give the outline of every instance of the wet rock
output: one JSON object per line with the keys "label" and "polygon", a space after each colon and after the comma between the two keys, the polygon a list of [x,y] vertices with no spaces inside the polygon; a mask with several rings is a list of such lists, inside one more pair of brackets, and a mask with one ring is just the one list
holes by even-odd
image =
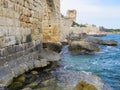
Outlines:
{"label": "wet rock", "polygon": [[20,82],[14,82],[9,86],[9,90],[18,90],[16,89],[22,87],[23,84]]}
{"label": "wet rock", "polygon": [[37,82],[33,82],[29,84],[25,87],[29,88],[33,88],[37,86],[38,86],[39,83]]}
{"label": "wet rock", "polygon": [[[111,88],[107,87],[107,89],[105,89],[105,85],[106,86],[101,79],[101,78],[90,72],[84,72],[86,71],[78,72],[72,72],[66,71],[62,71],[60,72],[59,72],[58,76],[59,84],[57,85],[67,88],[69,90],[73,90],[74,88],[79,82],[84,81],[95,86],[97,89],[97,90],[113,90]],[[85,89],[80,89],[83,90]],[[63,88],[62,90],[64,90]]]}
{"label": "wet rock", "polygon": [[17,81],[22,82],[26,81],[25,80],[25,76],[23,75],[19,76],[17,79]]}
{"label": "wet rock", "polygon": [[31,71],[31,74],[35,75],[39,73],[36,71]]}
{"label": "wet rock", "polygon": [[[40,52],[37,51],[24,56],[18,58],[14,60],[7,62],[6,63],[3,67],[0,67],[0,87],[7,87],[12,83],[13,79],[19,76],[20,75],[21,75],[27,71],[30,70],[34,69],[35,68],[48,66],[46,65],[51,64],[48,62],[52,62],[56,61],[55,62],[61,59],[60,55],[57,53],[52,51],[44,50]],[[25,77],[24,79],[24,77],[20,77],[20,80],[17,81],[22,82],[24,82]],[[44,58],[37,58],[39,55],[43,57]],[[38,73],[33,73],[36,74]]]}
{"label": "wet rock", "polygon": [[56,87],[50,86],[48,87],[44,87],[33,89],[36,90],[60,90],[55,88]]}
{"label": "wet rock", "polygon": [[84,81],[79,82],[75,87],[74,90],[97,90],[97,88],[95,86]]}
{"label": "wet rock", "polygon": [[45,48],[45,49],[57,52],[60,52],[62,48],[62,44],[61,43],[57,43],[47,42],[45,43],[43,43],[43,48]]}
{"label": "wet rock", "polygon": [[23,88],[25,89],[21,89],[24,90],[33,90],[30,88]]}
{"label": "wet rock", "polygon": [[70,52],[78,54],[81,53],[88,54],[92,54],[99,51],[99,49],[98,45],[90,42],[80,41],[74,41],[72,42],[71,42],[68,48]]}
{"label": "wet rock", "polygon": [[51,79],[46,80],[41,83],[41,84],[45,86],[54,85],[56,83],[56,79],[55,78],[51,78]]}

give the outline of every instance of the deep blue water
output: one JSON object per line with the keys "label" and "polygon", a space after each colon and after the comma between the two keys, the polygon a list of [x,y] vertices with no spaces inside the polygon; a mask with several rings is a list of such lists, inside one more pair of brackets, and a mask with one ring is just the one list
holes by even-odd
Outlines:
{"label": "deep blue water", "polygon": [[96,74],[101,77],[101,78],[105,83],[109,85],[115,90],[120,90],[120,34],[110,34],[104,37],[96,37],[98,38],[106,40],[112,40],[110,39],[118,41],[118,46],[102,46],[101,44],[100,48],[101,48],[100,52],[99,52],[94,55],[72,55],[67,51],[67,47],[64,47],[63,49],[64,53],[62,61],[62,64],[64,64],[64,69],[68,71],[85,71],[92,72]]}

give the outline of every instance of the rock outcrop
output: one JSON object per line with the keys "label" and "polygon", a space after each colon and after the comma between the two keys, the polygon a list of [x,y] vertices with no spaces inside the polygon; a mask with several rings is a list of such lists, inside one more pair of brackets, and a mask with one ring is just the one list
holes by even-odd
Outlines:
{"label": "rock outcrop", "polygon": [[77,54],[81,53],[88,54],[92,54],[99,51],[99,49],[98,45],[90,42],[80,41],[74,41],[70,43],[69,47],[68,47],[70,52],[73,53],[79,53]]}
{"label": "rock outcrop", "polygon": [[87,42],[92,42],[93,43],[102,45],[115,46],[118,44],[117,41],[111,40],[103,40],[95,38],[87,38],[83,40]]}
{"label": "rock outcrop", "polygon": [[59,53],[60,52],[62,48],[62,44],[60,43],[47,42],[45,43],[43,43],[43,48],[47,49],[48,50],[54,51]]}
{"label": "rock outcrop", "polygon": [[38,68],[47,66],[47,65],[51,63],[49,62],[54,62],[59,60],[62,58],[59,56],[60,55],[56,53],[51,51],[46,50],[42,50],[41,53],[38,52],[34,52],[24,56],[24,57],[17,58],[16,60],[10,61],[5,64],[3,68],[2,66],[0,69],[0,87],[5,87],[12,83],[13,78],[17,77],[25,72],[29,70],[31,70],[35,68]]}
{"label": "rock outcrop", "polygon": [[[90,72],[84,72],[86,71],[78,72],[74,72],[64,71],[60,71],[58,75],[59,75],[58,78],[59,82],[62,82],[58,84],[63,87],[64,87],[64,90],[74,90],[74,89],[76,86],[77,85],[82,81],[86,82],[86,83],[90,84],[90,86],[90,88],[92,84],[92,88],[93,87],[95,88],[93,90],[95,89],[96,90],[112,90],[112,88],[111,88],[105,84],[103,82],[101,79],[101,78]],[[92,89],[76,89],[79,90],[90,90]]]}

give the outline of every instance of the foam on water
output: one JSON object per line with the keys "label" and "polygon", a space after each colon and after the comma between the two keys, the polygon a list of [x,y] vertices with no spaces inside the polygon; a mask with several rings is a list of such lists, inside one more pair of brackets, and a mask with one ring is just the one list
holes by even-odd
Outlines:
{"label": "foam on water", "polygon": [[99,52],[94,55],[72,55],[67,51],[67,47],[63,48],[63,52],[67,52],[68,53],[64,53],[63,58],[61,62],[63,65],[64,63],[64,69],[67,71],[77,71],[75,72],[83,71],[87,71],[92,72],[96,74],[101,77],[104,82],[114,88],[114,90],[120,90],[120,35],[111,34],[104,37],[97,37],[105,40],[112,40],[110,39],[118,41],[118,46],[105,46],[101,45],[100,48],[101,48],[100,52]]}

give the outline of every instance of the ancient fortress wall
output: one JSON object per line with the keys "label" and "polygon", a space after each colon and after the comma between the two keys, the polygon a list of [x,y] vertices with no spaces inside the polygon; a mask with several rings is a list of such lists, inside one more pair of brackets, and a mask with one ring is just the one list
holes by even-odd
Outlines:
{"label": "ancient fortress wall", "polygon": [[58,35],[59,31],[60,15],[60,1],[58,0],[0,0],[0,60],[11,60],[34,51],[39,50],[42,46],[41,47],[41,42],[47,42],[45,41],[59,42]]}
{"label": "ancient fortress wall", "polygon": [[72,25],[75,24],[72,22],[76,22],[76,17],[77,11],[75,10],[68,10],[66,16],[62,16],[61,18],[61,22],[60,35],[60,39],[61,41],[66,40],[66,37],[71,33],[79,34],[84,33],[88,34],[89,35],[105,35],[105,32],[102,32],[100,28],[101,27],[94,26],[96,25],[85,24],[85,27],[81,27],[76,25]]}

